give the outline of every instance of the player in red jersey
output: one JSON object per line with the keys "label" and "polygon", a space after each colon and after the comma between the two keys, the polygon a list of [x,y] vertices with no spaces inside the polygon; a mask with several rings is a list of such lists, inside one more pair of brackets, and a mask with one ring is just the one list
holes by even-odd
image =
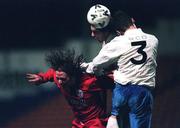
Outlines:
{"label": "player in red jersey", "polygon": [[50,64],[51,68],[46,72],[45,73],[33,74],[28,73],[27,78],[29,82],[34,84],[38,84],[38,85],[49,81],[54,82],[58,87],[66,99],[72,110],[75,118],[72,122],[72,128],[105,128],[107,122],[106,101],[106,89],[109,88],[104,85],[110,85],[110,89],[111,87],[112,89],[113,81],[110,77],[105,76],[99,77],[98,78],[93,75],[87,74],[88,73],[83,73],[80,67],[80,65],[82,62],[81,56],[76,56],[74,51],[72,50],[67,50],[57,49],[59,50],[54,50],[49,53],[50,54],[46,56],[46,61]]}

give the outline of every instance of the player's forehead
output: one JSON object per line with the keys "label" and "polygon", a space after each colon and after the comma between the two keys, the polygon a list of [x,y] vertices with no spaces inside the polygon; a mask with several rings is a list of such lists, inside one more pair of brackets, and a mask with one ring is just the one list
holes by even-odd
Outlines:
{"label": "player's forehead", "polygon": [[56,76],[60,76],[67,77],[69,75],[67,73],[61,70],[56,70]]}
{"label": "player's forehead", "polygon": [[97,33],[99,34],[103,32],[101,31],[92,25],[90,26],[91,32],[98,34]]}

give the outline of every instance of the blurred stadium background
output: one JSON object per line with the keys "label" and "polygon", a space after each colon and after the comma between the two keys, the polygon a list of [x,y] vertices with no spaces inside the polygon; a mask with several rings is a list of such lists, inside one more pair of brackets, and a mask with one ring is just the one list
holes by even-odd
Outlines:
{"label": "blurred stadium background", "polygon": [[156,35],[160,41],[159,48],[157,75],[157,83],[155,93],[155,99],[152,123],[152,128],[180,128],[180,92],[180,45],[179,41],[180,19],[180,0],[153,0],[149,1],[145,0],[134,1],[128,0],[85,0],[20,0],[16,1],[12,0],[1,0],[0,3],[0,128],[69,128],[71,125],[72,114],[58,89],[51,82],[43,86],[31,86],[26,80],[24,75],[28,72],[35,73],[41,71],[45,71],[48,67],[44,60],[44,54],[50,49],[62,46],[65,47],[75,47],[78,51],[84,53],[84,54],[88,62],[96,55],[100,48],[99,44],[90,37],[90,33],[89,26],[86,20],[86,13],[91,6],[97,3],[103,4],[110,8],[111,12],[121,9],[133,16],[136,21],[137,26],[143,28],[145,32],[151,33]]}

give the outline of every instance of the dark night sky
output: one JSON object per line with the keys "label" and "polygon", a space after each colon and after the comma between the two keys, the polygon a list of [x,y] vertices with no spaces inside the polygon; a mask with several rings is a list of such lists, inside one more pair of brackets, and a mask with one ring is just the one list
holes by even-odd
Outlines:
{"label": "dark night sky", "polygon": [[108,7],[113,11],[120,9],[124,10],[143,23],[142,25],[153,26],[154,22],[155,22],[157,17],[168,18],[176,18],[180,17],[178,7],[179,9],[180,2],[174,0],[170,2],[161,0],[158,1],[154,0],[147,0],[143,1],[141,0],[137,2],[128,0],[106,0],[102,0],[99,2],[91,0],[88,1],[84,0],[0,0],[0,35],[1,49],[10,47],[15,47],[19,48],[24,47],[39,47],[43,46],[56,45],[71,37],[78,37],[82,36],[83,30],[89,28],[83,28],[86,21],[86,13],[90,6],[96,3],[102,3]]}
{"label": "dark night sky", "polygon": [[[29,0],[29,1],[25,0],[27,1],[11,2],[5,2],[0,5],[0,18],[1,16],[0,26],[1,30],[0,31],[0,39],[2,43],[3,41],[4,47],[9,44],[16,46],[21,47],[20,45],[29,44],[39,45],[40,44],[46,44],[46,45],[51,42],[56,43],[60,41],[64,38],[70,36],[77,36],[80,31],[79,27],[81,23],[80,24],[80,19],[81,15],[80,10],[81,9],[75,2],[70,4],[68,2],[65,2],[47,1],[34,0],[34,2]],[[74,30],[75,28],[76,32],[75,34]]]}

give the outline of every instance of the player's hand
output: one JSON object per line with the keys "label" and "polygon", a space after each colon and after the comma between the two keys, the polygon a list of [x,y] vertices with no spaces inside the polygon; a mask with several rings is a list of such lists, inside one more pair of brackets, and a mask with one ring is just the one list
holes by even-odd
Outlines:
{"label": "player's hand", "polygon": [[83,63],[80,65],[81,69],[86,70],[89,65],[89,63],[84,63],[86,62]]}
{"label": "player's hand", "polygon": [[27,72],[26,77],[28,79],[28,83],[29,81],[30,83],[38,85],[42,83],[42,79],[39,75],[35,74],[32,74],[28,73]]}
{"label": "player's hand", "polygon": [[113,116],[113,115],[109,117],[106,128],[119,128],[116,116]]}

